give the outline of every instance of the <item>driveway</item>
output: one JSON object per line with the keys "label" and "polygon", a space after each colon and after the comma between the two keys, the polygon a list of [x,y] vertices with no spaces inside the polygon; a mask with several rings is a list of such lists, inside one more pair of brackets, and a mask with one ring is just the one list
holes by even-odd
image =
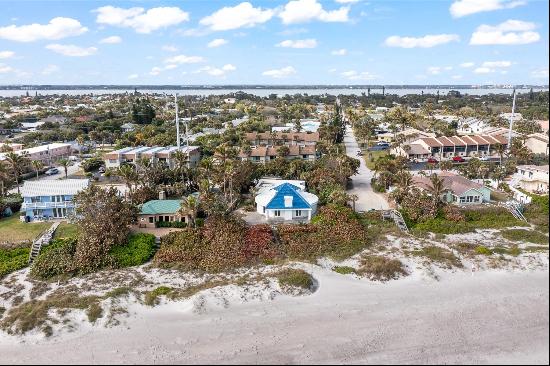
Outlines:
{"label": "driveway", "polygon": [[[367,211],[371,209],[381,210],[389,209],[389,203],[383,195],[374,192],[371,185],[371,180],[374,174],[370,169],[368,169],[363,158],[360,158],[360,166],[357,174],[351,177],[352,183],[352,188],[347,191],[348,194],[354,194],[358,196],[358,199],[355,205],[356,211]],[[351,127],[348,127],[344,139],[347,155],[354,158],[358,158],[357,153],[359,148]]]}
{"label": "driveway", "polygon": [[[40,180],[38,181],[49,180],[56,180],[65,178],[65,172],[63,167],[52,164],[58,168],[59,172],[55,174],[51,175],[41,174],[38,178],[34,177],[25,180],[31,181]],[[74,174],[78,173],[80,169],[80,162],[76,162],[69,166],[68,167],[67,172],[69,177]],[[9,190],[9,193],[17,193],[17,187],[13,187],[13,188]],[[25,182],[20,182],[20,186],[21,188]]]}

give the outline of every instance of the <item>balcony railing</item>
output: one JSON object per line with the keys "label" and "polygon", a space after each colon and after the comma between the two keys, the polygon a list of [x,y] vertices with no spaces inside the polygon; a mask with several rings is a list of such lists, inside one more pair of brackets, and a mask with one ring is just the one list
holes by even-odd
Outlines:
{"label": "balcony railing", "polygon": [[70,201],[65,201],[63,202],[25,202],[22,204],[22,208],[25,209],[39,209],[60,208],[73,208],[75,207],[74,202]]}

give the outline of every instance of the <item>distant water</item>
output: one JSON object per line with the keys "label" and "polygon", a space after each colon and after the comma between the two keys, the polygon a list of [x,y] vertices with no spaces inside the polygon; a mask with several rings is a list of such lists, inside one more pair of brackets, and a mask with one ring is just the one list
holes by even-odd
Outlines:
{"label": "distant water", "polygon": [[[335,95],[359,95],[368,91],[365,89],[352,89],[348,88],[334,89],[245,89],[238,90],[234,89],[207,89],[163,90],[143,89],[138,89],[139,93],[173,94],[178,93],[178,95],[221,95],[234,93],[239,91],[264,97],[274,94],[281,96],[287,94],[292,95],[297,94],[320,95],[326,94]],[[401,96],[409,94],[429,94],[436,95],[439,90],[440,96],[444,96],[451,90],[457,90],[462,94],[476,95],[499,94],[512,94],[512,89],[438,89],[406,89],[402,88],[396,89],[385,88],[386,94],[395,94]],[[126,90],[122,89],[115,89],[51,90],[28,90],[29,95],[34,96],[37,91],[39,95],[52,95],[56,94],[75,95],[92,94],[96,95],[113,94],[134,93],[134,88]],[[26,94],[27,90],[0,90],[0,97],[8,97],[21,96]],[[371,88],[371,93],[381,93],[382,89],[377,89]],[[527,93],[530,89],[519,89],[517,93]],[[533,88],[534,91],[547,91],[547,88]]]}

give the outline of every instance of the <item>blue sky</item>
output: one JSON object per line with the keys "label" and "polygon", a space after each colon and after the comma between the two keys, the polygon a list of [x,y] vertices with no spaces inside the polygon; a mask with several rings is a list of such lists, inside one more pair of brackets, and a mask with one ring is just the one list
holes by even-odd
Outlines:
{"label": "blue sky", "polygon": [[397,1],[355,0],[229,1],[225,0],[135,1],[0,1],[0,84],[39,83],[64,84],[493,84],[548,84],[549,43],[548,38],[548,0],[503,0]]}

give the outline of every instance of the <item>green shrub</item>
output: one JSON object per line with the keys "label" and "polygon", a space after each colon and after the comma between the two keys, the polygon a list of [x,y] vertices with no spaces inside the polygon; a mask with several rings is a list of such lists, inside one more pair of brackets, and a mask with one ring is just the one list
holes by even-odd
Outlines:
{"label": "green shrub", "polygon": [[103,159],[99,157],[92,157],[92,158],[85,160],[81,162],[81,167],[83,168],[84,172],[90,172],[94,170],[99,169],[104,163]]}
{"label": "green shrub", "polygon": [[518,242],[523,241],[536,244],[548,244],[549,240],[548,236],[536,231],[520,229],[512,229],[510,230],[502,231],[501,234],[503,237],[509,240]]}
{"label": "green shrub", "polygon": [[140,265],[147,262],[153,255],[155,251],[155,235],[142,233],[130,235],[127,244],[113,247],[109,253],[114,259],[118,267],[127,267]]}
{"label": "green shrub", "polygon": [[357,272],[359,275],[366,276],[372,280],[387,281],[392,279],[396,279],[401,275],[407,276],[407,272],[403,266],[402,262],[396,259],[392,259],[381,256],[371,255],[361,257],[361,265]]}
{"label": "green shrub", "polygon": [[291,287],[296,287],[302,289],[311,289],[313,286],[313,279],[310,274],[303,270],[299,269],[287,269],[280,272],[276,276],[279,282],[279,284],[283,289]]}
{"label": "green shrub", "polygon": [[463,266],[460,260],[450,251],[446,249],[436,246],[428,246],[421,249],[414,250],[410,253],[415,256],[425,257],[435,262],[437,262],[449,268],[453,267],[457,267],[461,268]]}
{"label": "green shrub", "polygon": [[196,218],[195,221],[195,226],[198,227],[202,227],[204,225],[205,221],[203,218]]}
{"label": "green shrub", "polygon": [[493,252],[488,248],[484,246],[479,246],[475,248],[475,252],[478,254],[483,255],[491,255]]}
{"label": "green shrub", "polygon": [[156,222],[155,225],[156,227],[161,228],[168,228],[166,227],[175,228],[183,228],[187,227],[187,223],[178,221],[164,221],[160,222]]}
{"label": "green shrub", "polygon": [[29,258],[30,250],[29,248],[3,249],[0,248],[0,278],[2,278],[8,274],[23,268],[27,266]]}
{"label": "green shrub", "polygon": [[148,292],[145,294],[144,303],[149,306],[153,306],[158,304],[159,303],[159,299],[157,299],[161,296],[170,294],[173,290],[172,288],[164,286],[160,286],[153,290]]}
{"label": "green shrub", "polygon": [[89,322],[94,323],[95,321],[103,316],[103,310],[100,304],[98,303],[92,303],[88,308],[86,312]]}
{"label": "green shrub", "polygon": [[331,269],[335,272],[336,272],[343,275],[351,274],[356,272],[355,268],[347,266],[336,266]]}
{"label": "green shrub", "polygon": [[517,246],[512,246],[511,248],[503,247],[496,247],[492,249],[493,252],[499,254],[503,254],[513,256],[517,256],[521,254],[521,249]]}
{"label": "green shrub", "polygon": [[457,234],[473,232],[477,229],[493,229],[517,226],[529,226],[525,222],[515,219],[510,212],[502,208],[478,208],[474,209],[466,209],[462,211],[465,221],[450,221],[440,216],[417,223],[411,223],[414,231],[422,231],[443,234]]}
{"label": "green shrub", "polygon": [[56,239],[49,245],[43,248],[39,256],[34,261],[30,271],[31,277],[42,279],[46,279],[57,276],[74,273],[73,257],[76,249],[76,239]]}

